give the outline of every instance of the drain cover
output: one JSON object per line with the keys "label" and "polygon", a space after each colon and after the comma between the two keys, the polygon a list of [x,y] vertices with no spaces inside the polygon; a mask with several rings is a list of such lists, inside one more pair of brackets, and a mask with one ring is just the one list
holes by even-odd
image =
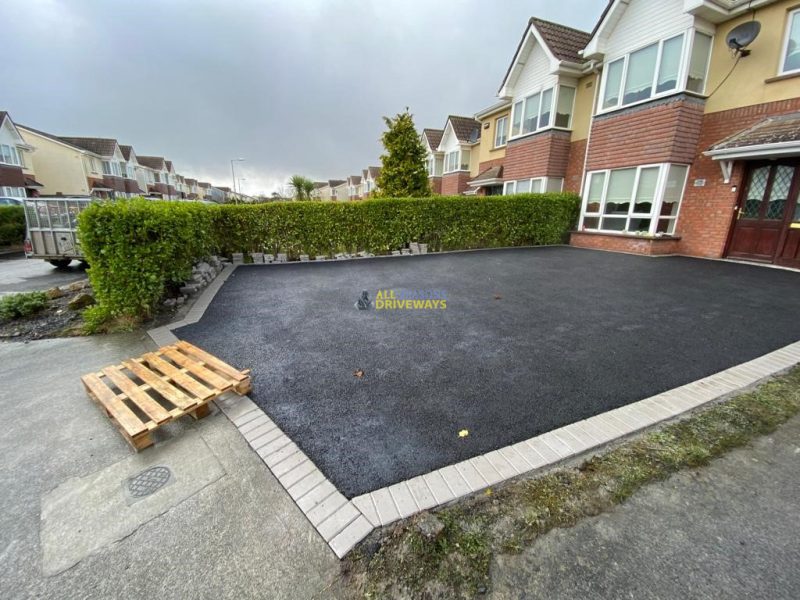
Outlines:
{"label": "drain cover", "polygon": [[170,469],[165,466],[154,466],[140,473],[129,479],[127,485],[130,495],[134,498],[139,499],[151,495],[166,485],[169,481],[172,475]]}

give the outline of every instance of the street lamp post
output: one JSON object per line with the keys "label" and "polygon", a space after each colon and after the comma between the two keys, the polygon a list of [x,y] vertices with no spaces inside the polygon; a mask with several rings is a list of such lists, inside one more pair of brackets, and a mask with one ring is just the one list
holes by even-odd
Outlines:
{"label": "street lamp post", "polygon": [[237,191],[237,185],[235,173],[234,164],[236,162],[244,162],[245,159],[241,158],[237,158],[235,159],[231,159],[231,166],[233,185],[233,190],[235,194]]}
{"label": "street lamp post", "polygon": [[239,178],[238,179],[238,191],[239,195],[243,195],[243,187],[242,182],[247,180],[246,179],[241,177]]}

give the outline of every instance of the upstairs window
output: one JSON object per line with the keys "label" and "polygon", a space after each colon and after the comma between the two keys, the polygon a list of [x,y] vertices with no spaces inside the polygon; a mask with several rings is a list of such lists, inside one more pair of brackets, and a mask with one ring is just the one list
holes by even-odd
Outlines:
{"label": "upstairs window", "polygon": [[784,74],[800,72],[800,9],[795,9],[789,13],[788,20],[786,38],[783,49],[783,55],[781,63],[781,73]]}
{"label": "upstairs window", "polygon": [[20,158],[20,154],[15,146],[0,144],[0,163],[17,166],[22,166]]}
{"label": "upstairs window", "polygon": [[[514,104],[511,133],[512,138],[517,136],[535,132],[554,126],[564,128],[570,128],[575,94],[575,88],[569,86],[561,85],[554,88],[549,88],[519,101]],[[556,110],[555,120],[553,116],[554,105]]]}
{"label": "upstairs window", "polygon": [[466,149],[450,151],[445,156],[444,172],[449,173],[461,170],[464,171],[469,171],[470,154],[470,150]]}
{"label": "upstairs window", "polygon": [[[704,91],[712,38],[705,34],[694,31],[688,36],[683,33],[649,45],[608,63],[605,68],[601,110],[610,110],[644,101],[677,91],[686,90],[700,93]],[[691,43],[691,49],[687,48],[687,38]]]}
{"label": "upstairs window", "polygon": [[495,133],[494,148],[505,146],[507,142],[508,130],[508,116],[504,116],[497,119],[495,123]]}

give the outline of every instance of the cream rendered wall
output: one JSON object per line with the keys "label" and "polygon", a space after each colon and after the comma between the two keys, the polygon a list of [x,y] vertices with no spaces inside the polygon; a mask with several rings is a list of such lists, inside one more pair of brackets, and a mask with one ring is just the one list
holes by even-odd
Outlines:
{"label": "cream rendered wall", "polygon": [[[494,144],[497,120],[503,116],[507,117],[506,127],[507,131],[507,137],[510,132],[510,108],[506,108],[481,119],[481,137],[479,146],[476,153],[479,155],[479,162],[484,162],[504,158],[506,146],[495,148]],[[488,128],[484,128],[484,124],[488,122],[490,124]]]}
{"label": "cream rendered wall", "polygon": [[597,89],[600,85],[600,76],[592,73],[578,80],[573,111],[571,140],[573,142],[585,139],[588,137]]}
{"label": "cream rendered wall", "polygon": [[45,187],[39,191],[43,195],[54,195],[59,193],[65,195],[89,195],[88,184],[84,170],[82,152],[25,129],[20,128],[20,132],[26,143],[37,148],[31,157],[37,180]]}
{"label": "cream rendered wall", "polygon": [[[800,7],[798,0],[786,0],[756,10],[755,19],[761,23],[761,33],[749,47],[751,54],[741,59],[729,78],[719,90],[707,100],[705,110],[710,113],[751,105],[800,97],[800,77],[796,76],[772,81],[779,73],[784,44],[789,10]],[[731,69],[735,60],[724,41],[729,31],[736,26],[753,18],[749,13],[741,17],[718,25],[712,49],[712,54],[706,88],[707,92],[713,91]]]}

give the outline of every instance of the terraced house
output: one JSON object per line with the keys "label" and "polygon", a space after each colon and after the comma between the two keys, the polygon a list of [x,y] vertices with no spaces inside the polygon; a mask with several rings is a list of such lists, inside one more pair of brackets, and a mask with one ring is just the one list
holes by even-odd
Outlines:
{"label": "terraced house", "polygon": [[800,8],[796,1],[680,0],[660,1],[611,1],[581,54],[593,73],[579,81],[579,94],[585,89],[596,90],[583,160],[583,204],[578,231],[571,236],[573,245],[657,254],[674,253],[711,257],[725,256],[800,267]]}
{"label": "terraced house", "polygon": [[8,113],[0,110],[0,196],[20,199],[37,195],[43,186],[36,181],[30,155],[34,149],[24,138]]}
{"label": "terraced house", "polygon": [[443,169],[441,181],[441,195],[452,195],[464,193],[469,189],[468,183],[473,172],[477,169],[478,157],[477,147],[480,141],[481,133],[481,123],[474,118],[450,115],[448,118],[437,150],[443,158]]}

